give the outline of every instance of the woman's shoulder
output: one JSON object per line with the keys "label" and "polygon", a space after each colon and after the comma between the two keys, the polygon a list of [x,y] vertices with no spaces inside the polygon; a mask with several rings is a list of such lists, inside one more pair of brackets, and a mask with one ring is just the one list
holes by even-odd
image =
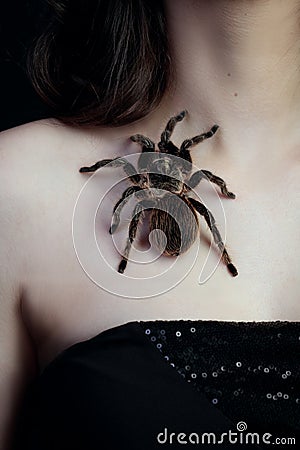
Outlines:
{"label": "woman's shoulder", "polygon": [[[2,251],[8,273],[14,273],[15,283],[19,283],[23,268],[23,262],[30,246],[26,238],[39,209],[38,207],[41,188],[41,181],[44,175],[42,160],[47,161],[45,157],[49,152],[45,147],[54,148],[58,146],[60,132],[52,119],[43,119],[14,127],[0,133],[0,239]],[[18,288],[17,284],[14,289]]]}
{"label": "woman's shoulder", "polygon": [[107,158],[109,154],[116,157],[125,141],[132,133],[132,126],[124,127],[108,127],[100,126],[94,127],[74,126],[66,124],[52,117],[26,123],[0,132],[0,157],[3,162],[3,158],[11,160],[22,158],[29,162],[33,160],[37,165],[40,154],[42,154],[44,159],[47,153],[53,159],[54,154],[58,149],[60,158],[64,158],[67,154],[74,158],[82,156],[80,155],[102,156]]}
{"label": "woman's shoulder", "polygon": [[67,125],[54,118],[47,118],[26,123],[4,131],[0,132],[0,198],[2,205],[0,214],[5,213],[2,208],[10,209],[11,213],[16,215],[23,211],[27,214],[37,218],[40,214],[40,204],[53,203],[62,207],[69,201],[74,201],[74,197],[81,188],[86,178],[79,173],[79,168],[93,163],[100,159],[118,157],[126,136],[126,131],[99,127],[91,129]]}
{"label": "woman's shoulder", "polygon": [[39,148],[44,148],[48,145],[52,145],[59,141],[68,131],[70,127],[53,118],[45,118],[22,124],[0,132],[0,149],[2,158],[5,155],[13,157],[14,153],[28,151]]}
{"label": "woman's shoulder", "polygon": [[69,193],[70,200],[78,192],[86,179],[79,172],[80,167],[92,164],[99,160],[106,158],[112,158],[137,151],[135,146],[129,138],[133,131],[130,126],[113,128],[105,127],[82,127],[67,125],[54,118],[46,118],[23,124],[1,132],[0,137],[0,186],[2,190],[1,198],[4,202],[10,199],[23,200],[23,204],[31,210],[37,207],[39,201],[43,203],[51,199],[57,203],[68,201],[64,194]]}
{"label": "woman's shoulder", "polygon": [[40,119],[18,125],[14,127],[1,131],[0,134],[1,140],[6,139],[17,139],[21,137],[25,137],[29,138],[34,135],[35,132],[42,133],[50,133],[55,130],[56,132],[61,131],[68,127],[62,123],[58,120],[54,118],[49,117],[49,118]]}
{"label": "woman's shoulder", "polygon": [[0,170],[10,170],[19,171],[18,175],[25,174],[24,170],[30,167],[33,162],[37,165],[42,152],[45,155],[51,148],[52,152],[60,143],[67,131],[65,126],[60,124],[57,120],[50,118],[33,121],[5,130],[0,133]]}
{"label": "woman's shoulder", "polygon": [[[77,164],[85,153],[89,153],[93,148],[93,142],[89,137],[89,133],[77,127],[67,125],[52,117],[29,122],[0,132],[0,169],[1,173],[9,171],[11,176],[12,174],[25,179],[28,173],[35,179],[41,171],[45,177],[48,174],[53,177],[54,170],[59,170],[66,166],[66,162]],[[101,131],[99,129],[97,149],[101,151]]]}
{"label": "woman's shoulder", "polygon": [[76,131],[54,119],[48,118],[26,123],[4,131],[0,132],[0,198],[1,202],[0,217],[9,213],[12,223],[18,217],[28,220],[17,220],[23,231],[30,222],[32,217],[38,217],[41,204],[45,204],[52,199],[59,198],[59,193],[63,187],[69,185],[76,180],[76,174],[80,165],[80,158],[85,159],[78,152],[76,146],[81,147],[76,136]]}

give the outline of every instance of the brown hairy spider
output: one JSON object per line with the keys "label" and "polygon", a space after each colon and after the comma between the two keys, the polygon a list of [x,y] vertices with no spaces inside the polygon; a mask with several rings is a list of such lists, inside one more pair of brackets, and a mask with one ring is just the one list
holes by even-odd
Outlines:
{"label": "brown hairy spider", "polygon": [[[199,233],[199,222],[196,212],[203,216],[221,253],[221,258],[226,265],[232,276],[238,276],[238,271],[232,263],[215,222],[213,215],[202,203],[188,195],[192,189],[198,185],[202,178],[206,178],[220,187],[221,192],[229,198],[234,199],[236,195],[228,191],[225,181],[207,170],[199,170],[192,174],[192,160],[190,154],[190,149],[197,144],[213,136],[219,127],[215,125],[207,132],[183,141],[179,149],[169,140],[177,122],[182,121],[188,111],[183,111],[177,115],[171,117],[161,135],[161,139],[156,150],[155,145],[149,138],[139,134],[134,135],[129,138],[142,146],[142,152],[138,160],[138,173],[133,165],[124,159],[119,157],[101,160],[89,167],[81,167],[79,172],[92,172],[110,163],[114,167],[122,167],[128,178],[134,185],[127,188],[123,193],[121,199],[114,205],[112,223],[109,230],[110,234],[114,233],[119,224],[121,210],[132,194],[139,200],[134,209],[129,228],[129,234],[123,256],[118,268],[118,273],[123,273],[126,267],[131,247],[136,235],[139,222],[145,216],[145,210],[150,210],[150,216],[149,220],[150,230],[161,230],[165,236],[164,242],[156,235],[154,242],[164,255],[177,256],[190,248]],[[180,223],[174,217],[172,210],[176,210]],[[180,201],[173,203],[174,193]]]}

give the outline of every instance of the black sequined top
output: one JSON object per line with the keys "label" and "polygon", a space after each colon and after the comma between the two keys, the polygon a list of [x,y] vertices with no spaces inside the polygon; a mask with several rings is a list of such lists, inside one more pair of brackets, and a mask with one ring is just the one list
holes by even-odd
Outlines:
{"label": "black sequined top", "polygon": [[276,448],[300,448],[300,322],[273,321],[269,322],[236,322],[201,320],[157,320],[153,321],[133,321],[107,330],[90,339],[73,345],[62,352],[48,365],[34,382],[28,391],[17,428],[15,450],[138,450],[196,448],[268,448],[276,443]]}

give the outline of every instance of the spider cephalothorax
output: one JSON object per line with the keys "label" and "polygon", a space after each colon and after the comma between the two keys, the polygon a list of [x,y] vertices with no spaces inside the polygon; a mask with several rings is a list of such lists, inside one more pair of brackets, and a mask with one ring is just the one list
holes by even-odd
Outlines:
{"label": "spider cephalothorax", "polygon": [[121,198],[114,206],[110,234],[114,233],[119,224],[121,210],[132,194],[137,200],[129,227],[129,234],[123,256],[118,268],[118,272],[123,273],[126,267],[131,247],[136,235],[139,222],[144,216],[146,210],[150,210],[150,230],[160,230],[164,233],[165,239],[161,240],[158,234],[154,233],[154,245],[166,255],[177,256],[190,248],[199,233],[198,213],[204,217],[216,243],[221,253],[221,258],[226,265],[232,276],[238,275],[237,269],[232,263],[221,237],[212,214],[205,205],[190,196],[191,190],[197,186],[203,177],[219,186],[223,194],[230,198],[234,199],[236,195],[227,190],[225,181],[207,170],[198,170],[192,174],[192,162],[190,150],[193,146],[214,135],[219,127],[215,125],[207,132],[183,141],[179,149],[169,140],[177,122],[181,121],[186,116],[186,111],[182,111],[177,116],[171,117],[161,135],[157,150],[154,143],[148,138],[139,133],[129,138],[143,147],[138,160],[138,170],[124,158],[105,159],[97,162],[93,166],[80,168],[79,172],[92,172],[110,163],[112,167],[122,167],[129,179],[133,184],[124,191]]}

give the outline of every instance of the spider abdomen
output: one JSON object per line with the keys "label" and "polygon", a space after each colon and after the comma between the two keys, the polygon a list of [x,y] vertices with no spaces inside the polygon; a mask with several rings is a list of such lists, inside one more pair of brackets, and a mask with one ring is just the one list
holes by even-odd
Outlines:
{"label": "spider abdomen", "polygon": [[194,211],[185,198],[170,194],[166,194],[164,197],[159,199],[159,207],[153,209],[149,219],[150,231],[160,230],[165,234],[157,233],[152,233],[152,241],[154,245],[162,254],[170,256],[176,256],[188,250],[191,246],[199,234],[199,224],[198,219]]}

